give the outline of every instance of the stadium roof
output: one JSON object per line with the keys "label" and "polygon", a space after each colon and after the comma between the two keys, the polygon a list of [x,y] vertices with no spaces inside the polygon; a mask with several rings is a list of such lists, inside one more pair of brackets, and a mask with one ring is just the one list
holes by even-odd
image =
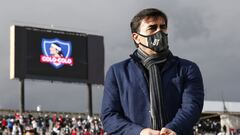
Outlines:
{"label": "stadium roof", "polygon": [[235,113],[240,114],[240,102],[234,102],[218,101],[213,101],[205,100],[204,103],[203,111],[201,112],[206,113],[227,113],[225,112],[230,113]]}

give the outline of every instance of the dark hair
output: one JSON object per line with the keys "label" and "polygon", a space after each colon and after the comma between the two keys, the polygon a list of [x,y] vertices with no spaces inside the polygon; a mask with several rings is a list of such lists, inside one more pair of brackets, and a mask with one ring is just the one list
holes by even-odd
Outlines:
{"label": "dark hair", "polygon": [[160,10],[153,8],[148,8],[146,9],[141,10],[138,14],[137,14],[133,17],[130,24],[131,30],[132,33],[137,32],[139,31],[139,27],[141,23],[142,20],[146,17],[152,17],[154,18],[163,17],[163,18],[165,21],[167,27],[168,20],[166,14]]}

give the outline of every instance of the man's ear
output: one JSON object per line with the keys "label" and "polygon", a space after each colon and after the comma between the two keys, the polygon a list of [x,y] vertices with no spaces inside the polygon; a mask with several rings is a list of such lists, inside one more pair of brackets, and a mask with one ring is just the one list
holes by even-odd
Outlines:
{"label": "man's ear", "polygon": [[132,38],[136,44],[139,44],[140,43],[139,36],[137,33],[132,33]]}

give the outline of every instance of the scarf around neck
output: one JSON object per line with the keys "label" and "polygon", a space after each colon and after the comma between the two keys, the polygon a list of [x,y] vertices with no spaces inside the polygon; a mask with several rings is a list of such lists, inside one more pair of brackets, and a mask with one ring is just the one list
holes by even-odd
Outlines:
{"label": "scarf around neck", "polygon": [[136,50],[136,54],[138,58],[139,58],[141,63],[147,70],[149,74],[148,80],[149,91],[150,99],[150,103],[151,123],[151,128],[155,130],[161,130],[162,127],[165,126],[167,120],[165,112],[163,108],[164,104],[162,88],[161,73],[160,67],[164,67],[163,66],[167,60],[167,57],[171,54],[170,50],[167,50],[162,53],[159,55],[150,56],[148,55],[139,48]]}

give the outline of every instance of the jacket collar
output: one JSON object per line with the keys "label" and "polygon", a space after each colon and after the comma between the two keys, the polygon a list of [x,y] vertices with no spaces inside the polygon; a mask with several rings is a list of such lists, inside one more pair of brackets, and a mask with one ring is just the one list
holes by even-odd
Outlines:
{"label": "jacket collar", "polygon": [[[148,82],[146,76],[147,78],[145,71],[143,70],[145,70],[143,66],[140,61],[140,59],[133,54],[129,56],[131,57],[131,59],[136,67],[138,67],[135,72],[136,72],[136,79],[139,85],[139,86],[146,97],[150,100],[149,93]],[[168,70],[175,64],[176,64],[178,57],[171,55],[169,55],[168,59],[165,64],[161,72],[162,74]]]}
{"label": "jacket collar", "polygon": [[[177,57],[173,55],[172,56],[172,52],[168,57],[166,62],[162,70],[161,71],[162,73],[166,71],[173,65],[177,62],[178,57]],[[140,58],[137,57],[135,53],[135,50],[134,53],[130,55],[130,56],[137,65],[140,66],[141,69],[144,70],[144,67],[142,66]]]}

